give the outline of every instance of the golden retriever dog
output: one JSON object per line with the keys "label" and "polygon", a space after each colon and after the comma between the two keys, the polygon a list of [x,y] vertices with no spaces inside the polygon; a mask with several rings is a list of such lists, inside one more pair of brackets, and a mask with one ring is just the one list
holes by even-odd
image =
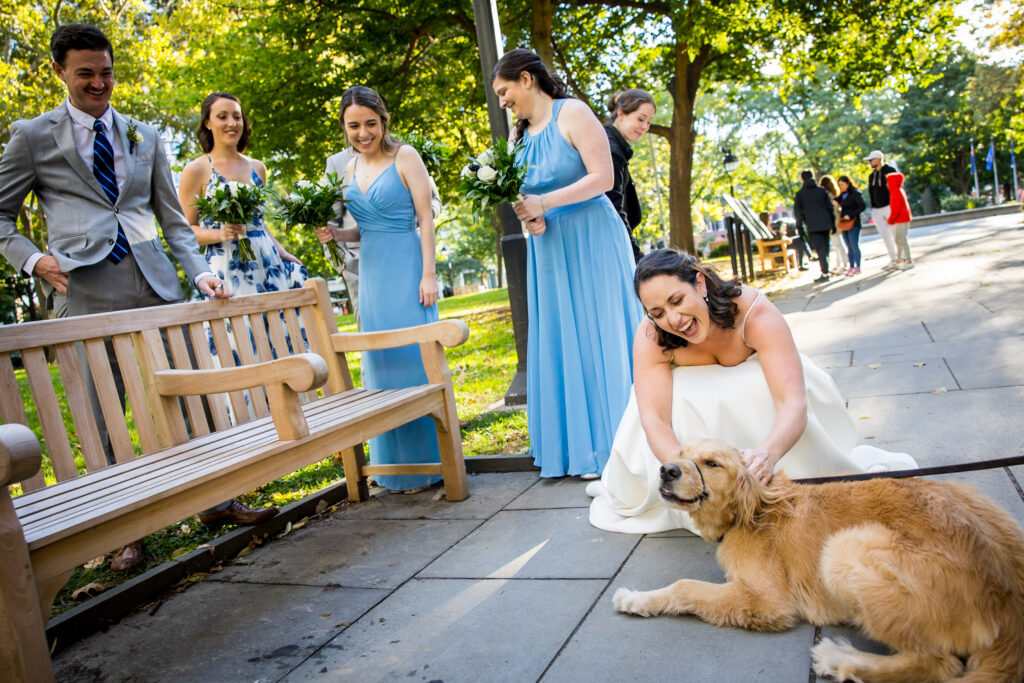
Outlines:
{"label": "golden retriever dog", "polygon": [[620,588],[613,597],[616,610],[642,616],[692,614],[712,624],[766,631],[786,630],[802,619],[816,625],[854,624],[868,637],[889,646],[893,655],[862,653],[845,641],[824,640],[811,649],[815,673],[839,680],[868,681],[991,681],[1019,683],[1024,677],[1024,532],[1006,512],[968,486],[920,479],[883,479],[799,486],[778,472],[766,488],[749,473],[740,452],[721,441],[705,440],[685,444],[677,459],[662,466],[660,494],[666,502],[688,512],[705,539],[719,542],[717,557],[728,582],[719,584],[683,579],[663,589],[643,592]]}

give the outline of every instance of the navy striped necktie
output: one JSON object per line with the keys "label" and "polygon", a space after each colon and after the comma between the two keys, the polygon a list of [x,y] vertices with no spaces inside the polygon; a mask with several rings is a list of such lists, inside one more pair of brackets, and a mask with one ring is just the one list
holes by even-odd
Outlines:
{"label": "navy striped necktie", "polygon": [[[113,150],[111,143],[105,134],[103,122],[97,119],[93,127],[95,134],[93,150],[93,173],[112,204],[116,203],[119,193],[117,184]],[[106,258],[117,265],[131,249],[122,227],[118,223],[117,237],[112,250]]]}

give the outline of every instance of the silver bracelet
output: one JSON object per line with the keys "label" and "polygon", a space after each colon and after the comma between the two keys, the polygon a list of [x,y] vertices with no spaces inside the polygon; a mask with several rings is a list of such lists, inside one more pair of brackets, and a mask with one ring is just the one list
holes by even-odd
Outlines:
{"label": "silver bracelet", "polygon": [[545,200],[545,195],[543,194],[539,196],[541,205],[542,207],[542,213],[546,213],[547,210]]}

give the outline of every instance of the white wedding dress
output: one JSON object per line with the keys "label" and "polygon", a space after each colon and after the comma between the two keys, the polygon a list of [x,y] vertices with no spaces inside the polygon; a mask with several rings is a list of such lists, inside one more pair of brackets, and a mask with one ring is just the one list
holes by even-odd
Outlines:
{"label": "white wedding dress", "polygon": [[[740,449],[756,447],[770,431],[775,419],[775,408],[756,353],[736,367],[714,365],[673,368],[672,427],[681,444],[697,438],[718,438]],[[635,395],[632,391],[630,401],[615,436],[610,457],[601,478],[587,486],[587,494],[593,497],[589,514],[591,525],[605,530],[624,533],[653,533],[682,528],[696,533],[688,514],[665,504],[658,493],[660,463],[650,449],[638,413]],[[832,378],[801,354],[807,392],[808,418],[804,434],[774,468],[794,478],[858,472],[917,468],[917,463],[907,454],[887,452],[867,445],[856,445],[857,436],[854,423]]]}

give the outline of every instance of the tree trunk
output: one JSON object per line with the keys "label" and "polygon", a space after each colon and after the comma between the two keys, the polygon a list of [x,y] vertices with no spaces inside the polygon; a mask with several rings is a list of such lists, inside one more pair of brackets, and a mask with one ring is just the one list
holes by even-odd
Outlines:
{"label": "tree trunk", "polygon": [[670,90],[674,100],[672,124],[669,133],[671,149],[670,158],[670,245],[691,253],[695,253],[691,200],[693,156],[696,136],[694,113],[694,108],[700,77],[710,54],[710,46],[703,45],[691,62],[685,42],[679,41],[675,47],[675,68]]}
{"label": "tree trunk", "polygon": [[550,69],[554,69],[554,56],[552,42],[553,9],[552,0],[531,0],[531,44],[534,50]]}

